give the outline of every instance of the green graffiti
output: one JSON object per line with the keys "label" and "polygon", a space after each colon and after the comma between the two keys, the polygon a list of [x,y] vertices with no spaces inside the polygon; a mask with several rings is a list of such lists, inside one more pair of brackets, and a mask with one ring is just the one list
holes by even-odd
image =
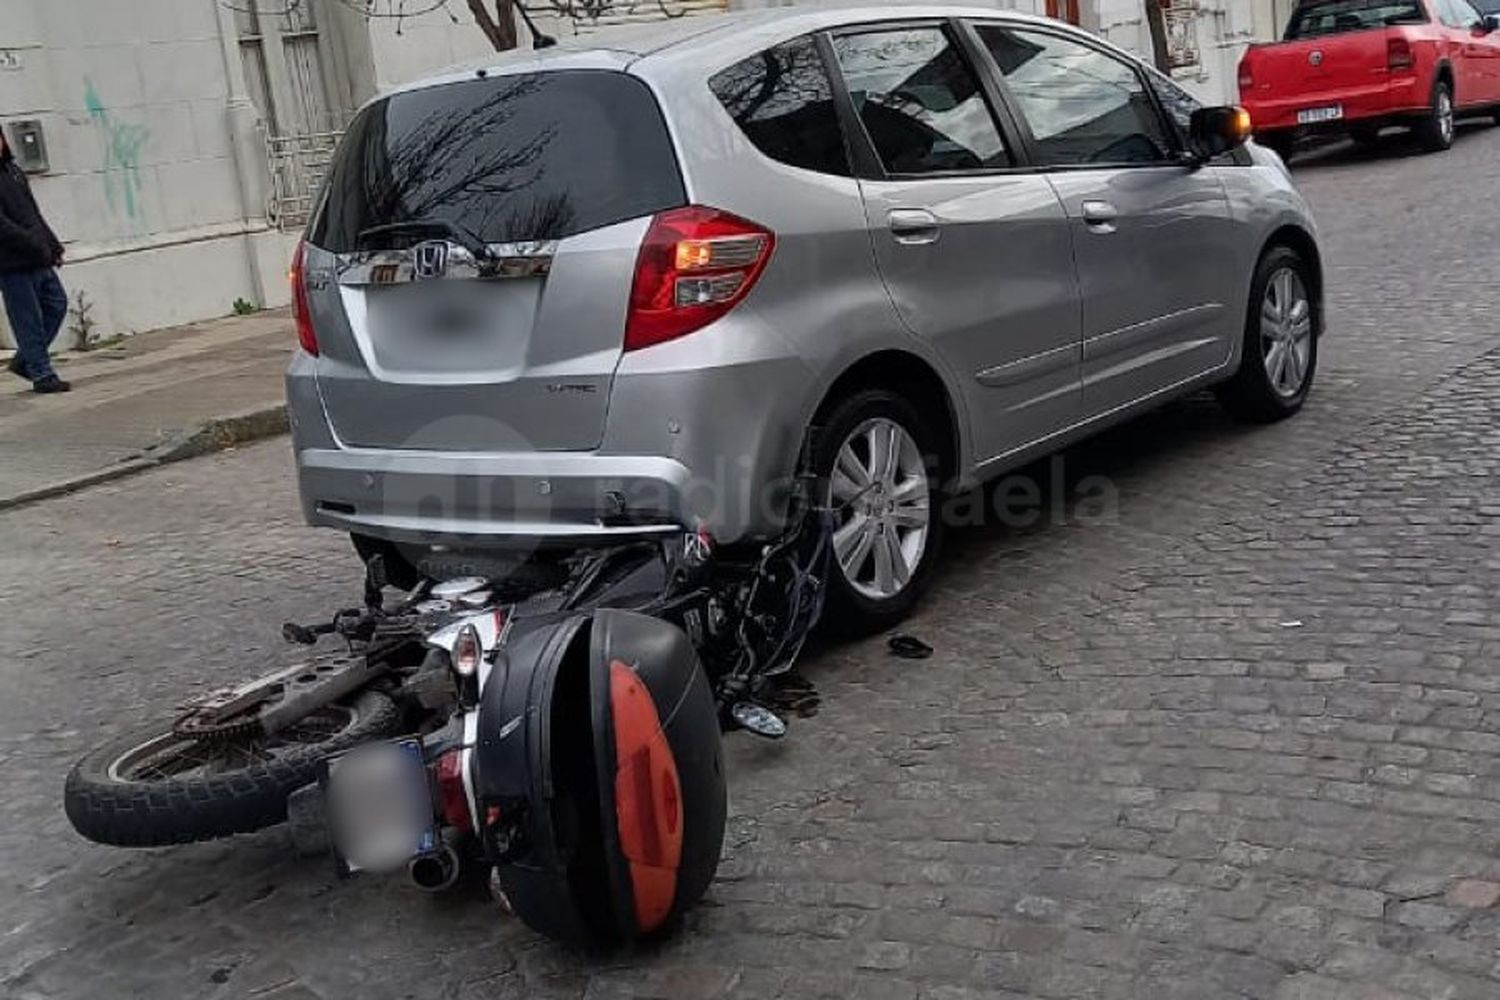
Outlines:
{"label": "green graffiti", "polygon": [[149,131],[145,126],[118,122],[105,107],[91,80],[85,76],[85,103],[88,114],[104,141],[104,183],[106,199],[111,211],[116,213],[122,206],[126,216],[133,221],[138,218],[141,182],[139,169],[141,149],[149,138]]}

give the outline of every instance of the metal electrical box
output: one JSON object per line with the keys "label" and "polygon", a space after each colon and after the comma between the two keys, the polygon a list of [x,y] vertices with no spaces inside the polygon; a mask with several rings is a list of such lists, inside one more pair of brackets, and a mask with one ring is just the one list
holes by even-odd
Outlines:
{"label": "metal electrical box", "polygon": [[27,173],[45,173],[49,168],[49,164],[41,120],[29,119],[9,122],[7,141],[18,165]]}

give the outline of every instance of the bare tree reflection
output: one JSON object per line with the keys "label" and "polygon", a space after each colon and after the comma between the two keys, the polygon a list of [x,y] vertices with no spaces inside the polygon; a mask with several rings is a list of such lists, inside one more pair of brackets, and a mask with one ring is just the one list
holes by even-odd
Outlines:
{"label": "bare tree reflection", "polygon": [[552,241],[681,205],[687,197],[660,109],[645,82],[605,70],[558,70],[485,76],[398,93],[362,112],[350,127],[327,182],[327,195],[309,237],[315,245],[339,254],[364,249],[405,249],[446,225],[489,244]]}
{"label": "bare tree reflection", "polygon": [[763,52],[717,74],[711,83],[717,97],[758,149],[783,162],[827,170],[845,161],[842,135],[837,126],[830,80],[817,46],[810,38],[800,38]]}
{"label": "bare tree reflection", "polygon": [[[459,84],[399,96],[365,111],[351,127],[330,182],[330,198],[321,224],[334,243],[352,248],[360,232],[373,225],[439,218],[479,232],[506,233],[508,239],[549,239],[561,237],[574,216],[566,193],[552,192],[535,199],[510,197],[544,184],[546,155],[558,135],[558,125],[551,117],[519,114],[523,98],[539,96],[548,84],[544,77],[529,74],[481,84]],[[455,100],[449,89],[484,87],[480,101]]]}

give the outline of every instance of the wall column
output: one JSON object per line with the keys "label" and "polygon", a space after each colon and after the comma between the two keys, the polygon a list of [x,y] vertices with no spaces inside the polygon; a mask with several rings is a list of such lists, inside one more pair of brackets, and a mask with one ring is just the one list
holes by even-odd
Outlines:
{"label": "wall column", "polygon": [[225,108],[225,123],[230,141],[231,157],[239,191],[240,213],[247,232],[243,236],[249,281],[259,303],[267,302],[267,276],[263,274],[250,232],[265,227],[265,197],[264,145],[257,134],[258,112],[249,98],[245,83],[243,63],[239,48],[238,32],[232,10],[214,0],[202,0],[213,5],[216,11],[228,96]]}

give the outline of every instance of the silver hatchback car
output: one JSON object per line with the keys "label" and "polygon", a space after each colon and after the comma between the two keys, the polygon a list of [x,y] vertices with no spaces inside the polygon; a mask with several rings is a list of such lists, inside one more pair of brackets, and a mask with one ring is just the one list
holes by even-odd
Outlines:
{"label": "silver hatchback car", "polygon": [[306,519],[352,533],[358,547],[437,576],[460,560],[520,548],[566,548],[701,526],[728,545],[776,533],[800,455],[824,479],[837,512],[835,600],[845,621],[880,627],[904,615],[930,577],[941,543],[940,499],[1168,400],[1211,385],[1234,413],[1266,422],[1298,411],[1316,370],[1323,276],[1310,213],[1276,154],[1242,142],[1250,123],[1238,109],[1204,109],[1170,80],[1095,37],[1055,22],[980,7],[883,7],[762,11],[512,54],[402,88],[365,106],[346,134],[292,271],[300,343],[286,380]]}

